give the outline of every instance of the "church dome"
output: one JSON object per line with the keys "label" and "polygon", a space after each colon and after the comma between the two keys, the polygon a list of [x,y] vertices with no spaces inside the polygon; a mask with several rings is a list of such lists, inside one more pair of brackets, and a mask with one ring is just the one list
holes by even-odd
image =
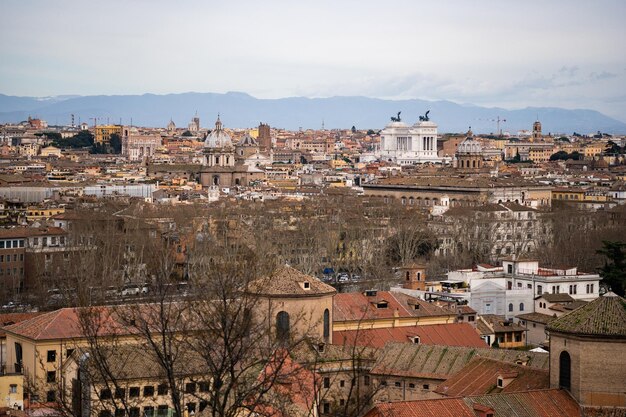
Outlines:
{"label": "church dome", "polygon": [[204,148],[217,148],[232,147],[232,142],[230,136],[223,130],[221,121],[220,121],[219,114],[217,120],[215,124],[215,128],[206,138],[204,142]]}
{"label": "church dome", "polygon": [[248,133],[246,133],[244,137],[239,141],[237,145],[240,146],[253,147],[258,145],[257,141]]}
{"label": "church dome", "polygon": [[468,136],[465,140],[458,145],[457,150],[457,154],[478,154],[482,153],[482,147],[480,143],[476,140],[475,140],[473,136]]}

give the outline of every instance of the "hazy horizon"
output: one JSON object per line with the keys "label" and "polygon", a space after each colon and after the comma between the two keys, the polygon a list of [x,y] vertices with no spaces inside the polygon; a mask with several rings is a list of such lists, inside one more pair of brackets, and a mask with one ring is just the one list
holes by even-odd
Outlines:
{"label": "hazy horizon", "polygon": [[511,109],[531,107],[559,107],[569,109],[594,109],[622,121],[626,119],[626,30],[622,22],[626,14],[626,2],[610,0],[596,2],[568,1],[509,3],[486,1],[474,4],[458,0],[443,3],[399,0],[387,6],[373,1],[318,2],[314,3],[286,2],[149,1],[90,3],[66,0],[56,2],[4,0],[0,5],[5,20],[0,29],[0,93],[19,96],[180,94],[186,92],[243,92],[257,98],[360,96],[385,99],[406,99],[443,100],[464,104]]}

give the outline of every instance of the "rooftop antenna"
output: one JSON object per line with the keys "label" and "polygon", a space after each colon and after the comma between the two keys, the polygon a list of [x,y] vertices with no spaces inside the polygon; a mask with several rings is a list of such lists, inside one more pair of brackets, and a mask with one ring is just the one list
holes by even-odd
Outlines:
{"label": "rooftop antenna", "polygon": [[325,126],[324,119],[322,119],[322,125],[321,126],[322,130],[325,130]]}

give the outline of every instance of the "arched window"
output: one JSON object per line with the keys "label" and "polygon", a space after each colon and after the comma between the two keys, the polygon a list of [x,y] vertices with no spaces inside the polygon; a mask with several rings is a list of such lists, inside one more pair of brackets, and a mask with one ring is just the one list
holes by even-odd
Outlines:
{"label": "arched window", "polygon": [[524,303],[520,303],[519,307],[519,311],[524,311]]}
{"label": "arched window", "polygon": [[323,336],[326,341],[327,341],[330,335],[330,323],[329,310],[325,309],[323,316]]}
{"label": "arched window", "polygon": [[513,304],[511,303],[509,303],[508,307],[508,311],[511,312],[513,312]]}
{"label": "arched window", "polygon": [[565,351],[560,353],[559,362],[559,388],[570,390],[571,388],[571,359],[569,353]]}
{"label": "arched window", "polygon": [[276,322],[277,338],[282,341],[289,339],[290,323],[289,315],[286,311],[282,311],[277,314],[276,318]]}

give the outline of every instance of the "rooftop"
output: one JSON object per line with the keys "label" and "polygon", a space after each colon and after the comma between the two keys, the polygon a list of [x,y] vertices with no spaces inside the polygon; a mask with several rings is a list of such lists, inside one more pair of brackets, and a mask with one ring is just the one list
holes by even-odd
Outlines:
{"label": "rooftop", "polygon": [[266,277],[254,281],[249,284],[248,290],[252,293],[269,296],[282,297],[302,297],[328,295],[333,295],[337,291],[331,286],[324,283],[315,277],[306,274],[288,265],[284,265],[276,269],[273,273]]}
{"label": "rooftop", "polygon": [[333,320],[336,322],[369,320],[374,319],[387,319],[397,317],[416,317],[445,316],[454,314],[436,305],[410,296],[399,292],[382,291],[368,292],[363,293],[359,292],[337,294],[334,299],[334,316]]}
{"label": "rooftop", "polygon": [[558,318],[550,323],[547,328],[550,331],[582,335],[597,336],[604,336],[626,338],[626,300],[615,294],[610,292],[573,311]]}
{"label": "rooftop", "polygon": [[388,343],[379,353],[379,357],[371,371],[371,374],[429,378],[444,380],[460,371],[475,357],[481,357],[493,359],[508,363],[520,363],[533,368],[547,370],[549,366],[549,355],[545,353],[525,352],[503,349],[491,349],[487,347],[478,348],[404,343]]}
{"label": "rooftop", "polygon": [[[544,389],[549,388],[550,384],[548,371],[487,358],[476,357],[460,371],[439,385],[434,392],[451,397],[486,394],[504,392],[514,392],[527,391],[531,389]],[[498,376],[513,379],[510,383],[501,388],[497,386]]]}
{"label": "rooftop", "polygon": [[576,417],[582,415],[577,403],[565,390],[547,389],[514,393],[485,395],[460,398],[447,398],[389,403],[380,403],[367,413],[364,417],[385,417],[389,416],[400,417],[476,417],[474,409],[492,409],[495,416],[538,417]]}
{"label": "rooftop", "polygon": [[[347,345],[366,346],[376,348],[382,348],[387,342],[416,343],[430,345],[440,345],[485,348],[486,344],[480,337],[474,327],[467,323],[452,323],[448,324],[440,324],[409,326],[386,328],[369,329],[338,331],[333,332],[333,343],[341,345]],[[418,342],[414,341],[417,337]]]}

